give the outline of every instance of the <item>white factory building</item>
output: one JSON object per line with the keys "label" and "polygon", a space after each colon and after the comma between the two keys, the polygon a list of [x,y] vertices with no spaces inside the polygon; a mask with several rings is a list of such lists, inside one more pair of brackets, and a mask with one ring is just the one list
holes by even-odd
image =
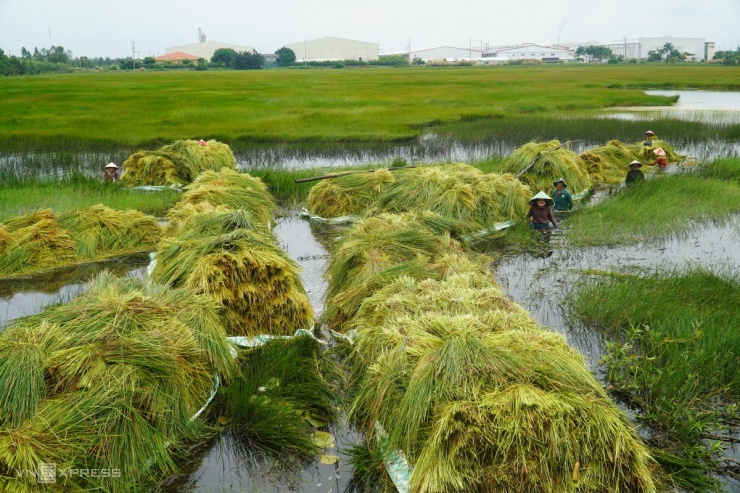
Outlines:
{"label": "white factory building", "polygon": [[491,47],[482,53],[483,61],[504,62],[528,59],[554,63],[562,61],[570,62],[575,60],[574,51],[569,48],[562,46],[545,46],[532,43],[525,43],[525,44]]}
{"label": "white factory building", "polygon": [[348,39],[335,37],[325,37],[320,39],[308,40],[284,45],[284,47],[291,49],[296,55],[296,62],[310,61],[351,60],[366,61],[377,60],[379,56],[379,44],[375,43]]}
{"label": "white factory building", "polygon": [[462,48],[445,46],[394,53],[389,53],[389,55],[407,57],[411,63],[416,57],[426,62],[439,62],[446,61],[451,62],[468,61],[472,61],[476,62],[480,60],[482,56],[482,50],[479,48]]}

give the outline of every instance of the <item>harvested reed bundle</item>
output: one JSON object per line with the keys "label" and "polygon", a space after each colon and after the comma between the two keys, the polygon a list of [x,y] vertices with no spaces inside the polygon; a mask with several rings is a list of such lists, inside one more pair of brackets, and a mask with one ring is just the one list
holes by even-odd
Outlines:
{"label": "harvested reed bundle", "polygon": [[208,170],[219,170],[223,168],[235,169],[236,165],[236,160],[228,145],[212,140],[204,146],[193,140],[180,140],[154,151],[140,151],[130,156],[123,165],[125,171],[120,181],[127,186],[152,185],[189,184],[202,172]]}
{"label": "harvested reed bundle", "polygon": [[0,253],[5,253],[12,243],[12,238],[10,234],[4,224],[0,223]]}
{"label": "harvested reed bundle", "polygon": [[232,209],[224,205],[215,206],[206,200],[201,202],[176,205],[171,208],[167,213],[168,223],[165,227],[165,236],[177,236],[188,230],[187,224],[193,216],[204,214],[210,216],[231,211]]}
{"label": "harvested reed bundle", "polygon": [[552,189],[554,181],[561,178],[566,181],[571,192],[578,193],[589,188],[591,184],[585,165],[578,155],[569,149],[559,147],[560,141],[555,140],[545,143],[530,142],[518,148],[509,156],[502,161],[502,171],[517,175],[536,160],[535,164],[519,179],[524,183],[530,186],[533,191],[548,191]]}
{"label": "harvested reed bundle", "polygon": [[10,241],[3,254],[0,258],[0,275],[11,275],[23,273],[30,273],[59,266],[68,263],[73,263],[76,259],[76,245],[68,231],[62,229],[53,213],[49,209],[29,215],[12,218],[5,223],[6,230],[9,234]]}
{"label": "harvested reed bundle", "polygon": [[77,259],[93,259],[115,255],[149,250],[154,248],[161,235],[162,231],[155,218],[135,210],[119,211],[100,205],[96,205],[83,209],[78,209],[67,212],[59,216],[59,222],[61,226],[70,231],[77,245]]}
{"label": "harvested reed bundle", "polygon": [[526,213],[528,200],[532,194],[528,188],[511,175],[485,174],[473,167],[463,164],[446,166],[434,166],[422,167],[407,171],[392,184],[387,186],[370,208],[370,213],[375,214],[382,212],[431,211],[444,217],[462,220],[477,225],[477,229],[488,227],[496,223],[522,216]]}
{"label": "harvested reed bundle", "polygon": [[214,207],[209,202],[203,202],[196,204],[189,204],[177,210],[174,214],[177,218],[168,225],[168,231],[170,235],[179,237],[210,236],[224,234],[238,229],[257,230],[266,230],[265,225],[254,222],[250,213],[244,209],[233,210],[223,206]]}
{"label": "harvested reed bundle", "polygon": [[0,428],[5,427],[14,428],[34,414],[39,403],[46,395],[46,384],[44,380],[48,357],[47,339],[46,335],[50,332],[54,332],[56,328],[42,322],[37,330],[26,330],[13,327],[4,330],[0,339]]}
{"label": "harvested reed bundle", "polygon": [[426,227],[413,215],[401,215],[384,214],[377,217],[368,217],[357,223],[343,236],[330,261],[326,274],[328,282],[326,316],[332,325],[338,328],[355,314],[363,300],[374,292],[400,276],[409,276],[413,278],[437,278],[444,274],[443,267],[434,264],[435,260],[446,254],[463,252],[461,246],[448,235],[438,235]]}
{"label": "harvested reed bundle", "polygon": [[292,334],[297,328],[310,326],[313,318],[312,309],[300,281],[297,265],[277,246],[272,236],[262,232],[239,229],[231,232],[212,236],[198,236],[196,232],[160,242],[157,253],[157,264],[152,274],[154,280],[175,287],[186,286],[202,294],[208,294],[227,309],[223,315],[228,333],[232,335],[255,335],[267,333],[278,335]]}
{"label": "harvested reed bundle", "polygon": [[650,145],[644,145],[644,142],[638,142],[631,146],[630,149],[634,158],[640,161],[644,164],[650,164],[654,162],[657,156],[653,151],[661,147],[665,152],[667,161],[671,163],[677,163],[683,160],[685,156],[678,154],[671,145],[664,141],[656,139],[650,140]]}
{"label": "harvested reed bundle", "polygon": [[175,218],[182,214],[179,210],[190,204],[197,204],[203,202],[208,202],[215,206],[223,205],[231,209],[244,209],[251,214],[255,223],[267,225],[271,219],[276,206],[274,199],[262,181],[249,175],[226,169],[222,169],[220,172],[208,171],[199,176],[183,195],[181,200],[171,210],[170,217]]}
{"label": "harvested reed bundle", "polygon": [[[382,330],[359,336],[380,338],[375,344],[386,347],[368,368],[365,378],[361,383],[352,411],[360,410],[365,433],[373,436],[372,423],[379,422],[387,432],[390,446],[402,450],[414,467],[410,491],[425,492],[456,491],[570,491],[573,487],[573,471],[577,462],[584,466],[576,484],[580,491],[654,491],[650,456],[627,420],[608,398],[579,355],[568,346],[562,336],[541,330],[531,319],[520,327],[497,330],[482,317],[472,314],[456,315],[433,313],[428,315],[395,317],[386,321]],[[488,314],[503,321],[511,315],[505,310]]]}
{"label": "harvested reed bundle", "polygon": [[[141,280],[129,278],[121,279],[103,273],[91,282],[89,290],[70,303],[48,309],[42,313],[19,321],[0,335],[0,347],[8,347],[10,338],[34,342],[43,347],[43,357],[33,374],[42,371],[46,398],[37,403],[34,413],[13,430],[4,425],[0,432],[0,469],[11,467],[35,470],[42,461],[83,469],[120,469],[120,477],[67,478],[71,486],[109,491],[127,491],[143,482],[158,480],[174,471],[173,453],[177,451],[179,441],[194,439],[203,431],[200,422],[190,419],[205,402],[213,383],[214,373],[226,378],[231,374],[233,363],[215,302],[186,290],[169,288],[159,285],[145,286]],[[3,396],[11,402],[30,393],[16,385]],[[0,368],[7,363],[5,353],[0,352]],[[28,371],[16,366],[15,372]],[[20,444],[24,453],[17,453]]]}
{"label": "harvested reed bundle", "polygon": [[324,180],[313,186],[310,191],[307,200],[307,205],[310,212],[321,217],[330,218],[349,215],[363,215],[368,208],[374,201],[395,179],[394,175],[386,169],[378,169],[373,172],[351,174],[331,179]]}

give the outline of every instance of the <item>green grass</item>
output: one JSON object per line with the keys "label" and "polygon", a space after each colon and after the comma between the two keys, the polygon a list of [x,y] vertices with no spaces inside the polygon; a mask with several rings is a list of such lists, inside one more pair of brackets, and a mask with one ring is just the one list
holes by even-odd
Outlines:
{"label": "green grass", "polygon": [[428,125],[484,119],[503,119],[510,121],[568,114],[592,114],[596,110],[621,106],[665,105],[671,98],[645,95],[638,87],[664,87],[739,90],[740,67],[690,65],[686,66],[599,66],[576,64],[559,66],[434,69],[416,68],[357,70],[260,71],[166,73],[162,72],[63,74],[0,79],[0,103],[4,109],[0,122],[0,142],[6,150],[80,147],[139,146],[187,138],[217,139],[236,147],[237,142],[274,141],[390,141],[414,138]]}
{"label": "green grass", "polygon": [[180,199],[180,194],[172,191],[154,192],[132,191],[114,183],[103,183],[100,179],[77,174],[73,174],[56,179],[31,177],[23,178],[8,176],[0,177],[0,223],[14,216],[23,215],[43,209],[49,208],[58,214],[74,209],[83,208],[97,204],[102,204],[113,209],[122,210],[134,209],[155,216],[164,216],[165,212]]}
{"label": "green grass", "polygon": [[685,272],[672,272],[640,277],[627,276],[592,279],[577,286],[568,298],[569,313],[580,322],[598,328],[611,340],[603,360],[607,368],[607,378],[613,388],[642,410],[642,419],[659,432],[652,435],[659,445],[680,450],[694,458],[703,457],[709,463],[722,448],[705,444],[700,441],[727,426],[738,430],[737,403],[740,396],[740,374],[737,370],[740,349],[740,282],[736,273],[728,272],[723,277],[701,269]]}
{"label": "green grass", "polygon": [[654,176],[629,188],[622,189],[618,193],[591,207],[581,208],[568,217],[568,228],[566,236],[571,246],[587,246],[631,244],[684,231],[694,223],[724,219],[740,211],[740,181],[732,178],[740,167],[740,159],[725,159],[703,165],[693,173]]}

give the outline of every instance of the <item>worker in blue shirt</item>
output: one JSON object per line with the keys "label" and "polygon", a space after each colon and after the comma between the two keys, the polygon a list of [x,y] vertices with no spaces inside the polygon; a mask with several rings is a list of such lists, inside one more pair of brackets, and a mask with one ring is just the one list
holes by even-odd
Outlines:
{"label": "worker in blue shirt", "polygon": [[554,204],[553,209],[557,211],[563,211],[572,209],[573,205],[573,197],[566,188],[567,184],[563,178],[559,178],[557,181],[553,182],[554,189],[552,193]]}

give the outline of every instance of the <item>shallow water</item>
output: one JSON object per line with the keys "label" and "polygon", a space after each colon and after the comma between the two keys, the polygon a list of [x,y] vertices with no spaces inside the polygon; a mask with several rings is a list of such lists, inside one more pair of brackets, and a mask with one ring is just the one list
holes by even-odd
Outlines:
{"label": "shallow water", "polygon": [[[527,309],[544,326],[564,334],[569,343],[583,354],[593,371],[601,378],[597,365],[603,350],[603,340],[592,331],[571,323],[566,316],[563,300],[570,286],[588,269],[634,273],[652,271],[680,270],[692,267],[702,267],[724,275],[740,276],[740,215],[722,224],[698,224],[688,232],[666,239],[627,247],[567,249],[563,234],[567,229],[567,217],[561,224],[561,229],[542,236],[542,248],[538,255],[526,254],[504,255],[494,265],[495,276],[510,297]],[[170,478],[160,491],[171,493],[202,493],[247,491],[274,493],[288,491],[296,492],[337,493],[345,491],[352,476],[352,468],[343,450],[362,439],[345,425],[330,429],[335,438],[340,459],[336,465],[323,465],[317,461],[286,471],[276,471],[273,463],[259,461],[243,453],[238,445],[226,435],[214,439],[194,455],[182,474]],[[84,290],[84,282],[100,270],[108,268],[121,275],[143,275],[147,260],[129,258],[87,267],[65,278],[60,275],[0,284],[0,325],[21,316],[37,313],[50,304],[69,300]],[[323,277],[328,261],[327,245],[330,240],[331,229],[309,223],[292,214],[278,219],[274,230],[280,245],[302,269],[301,277],[317,316],[323,309],[323,296],[326,286]],[[737,485],[732,483],[729,492]]]}

